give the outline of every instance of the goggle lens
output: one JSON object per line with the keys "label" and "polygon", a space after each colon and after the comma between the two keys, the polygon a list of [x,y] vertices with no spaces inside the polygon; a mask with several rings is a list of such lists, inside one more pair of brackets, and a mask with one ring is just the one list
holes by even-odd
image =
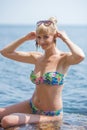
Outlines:
{"label": "goggle lens", "polygon": [[45,20],[43,21],[39,21],[37,22],[37,26],[41,26],[39,25],[44,24],[45,26],[49,26],[49,25],[53,24],[53,22],[49,20]]}

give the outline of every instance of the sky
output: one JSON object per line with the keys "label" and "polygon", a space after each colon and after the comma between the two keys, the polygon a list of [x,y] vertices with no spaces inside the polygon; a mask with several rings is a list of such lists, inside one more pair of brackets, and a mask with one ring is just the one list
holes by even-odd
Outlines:
{"label": "sky", "polygon": [[40,20],[44,20],[54,16],[55,17],[56,17],[60,25],[61,24],[70,24],[83,25],[87,25],[87,0],[0,0],[0,24],[32,24],[36,24],[36,22]]}

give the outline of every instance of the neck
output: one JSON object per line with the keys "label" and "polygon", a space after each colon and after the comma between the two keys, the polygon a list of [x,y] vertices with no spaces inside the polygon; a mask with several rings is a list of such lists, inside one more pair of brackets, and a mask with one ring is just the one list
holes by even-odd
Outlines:
{"label": "neck", "polygon": [[56,47],[55,45],[45,51],[45,57],[48,58],[51,56],[59,53],[59,51]]}

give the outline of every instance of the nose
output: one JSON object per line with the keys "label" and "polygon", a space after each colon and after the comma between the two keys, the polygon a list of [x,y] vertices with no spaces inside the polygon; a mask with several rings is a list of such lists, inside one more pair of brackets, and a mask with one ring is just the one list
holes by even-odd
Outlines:
{"label": "nose", "polygon": [[40,39],[40,44],[44,44],[45,42],[43,38]]}

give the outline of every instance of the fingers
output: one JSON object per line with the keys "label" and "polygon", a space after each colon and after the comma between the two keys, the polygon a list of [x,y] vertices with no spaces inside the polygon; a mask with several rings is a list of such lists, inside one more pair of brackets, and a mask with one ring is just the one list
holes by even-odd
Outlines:
{"label": "fingers", "polygon": [[55,35],[56,39],[57,38],[59,37],[60,39],[61,35],[61,31],[57,31]]}
{"label": "fingers", "polygon": [[25,34],[25,39],[28,40],[32,40],[36,39],[36,33],[37,32],[33,31],[31,32],[26,35]]}
{"label": "fingers", "polygon": [[57,31],[56,36],[57,39],[58,37],[62,39],[62,40],[67,39],[68,39],[68,37],[65,31]]}
{"label": "fingers", "polygon": [[32,31],[31,33],[30,31],[31,34],[36,35],[36,31]]}

